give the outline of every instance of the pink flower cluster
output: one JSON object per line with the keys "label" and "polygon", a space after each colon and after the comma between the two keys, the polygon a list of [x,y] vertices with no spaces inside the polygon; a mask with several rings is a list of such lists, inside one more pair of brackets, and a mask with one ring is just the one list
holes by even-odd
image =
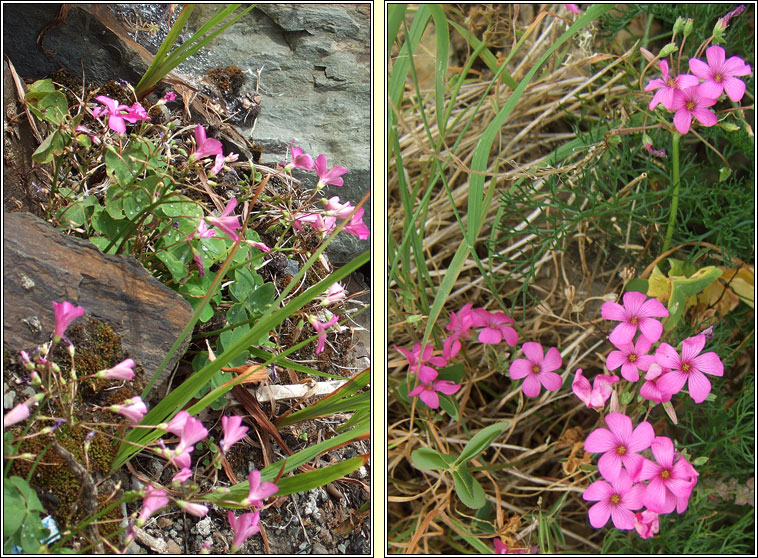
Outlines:
{"label": "pink flower cluster", "polygon": [[[319,232],[322,238],[328,236],[337,225],[337,219],[345,220],[350,218],[350,222],[344,226],[343,231],[364,240],[368,238],[370,234],[368,227],[363,223],[364,208],[359,208],[351,218],[351,214],[355,208],[349,202],[342,204],[338,195],[328,199],[321,199],[324,206],[324,211],[318,212],[300,212],[292,216],[293,227],[298,231],[303,231],[303,224],[307,223]],[[343,186],[344,182],[341,176],[348,172],[348,168],[337,165],[328,170],[326,155],[321,154],[314,161],[311,156],[303,152],[302,148],[292,145],[292,161],[285,163],[284,170],[290,172],[295,168],[307,171],[315,170],[318,180],[316,187],[317,192],[327,185]]]}
{"label": "pink flower cluster", "polygon": [[[631,418],[621,413],[609,413],[604,420],[609,429],[599,428],[590,433],[585,442],[585,451],[592,453],[602,453],[598,463],[598,469],[603,478],[592,483],[583,494],[583,500],[598,502],[589,509],[590,524],[596,528],[602,528],[610,518],[616,528],[623,530],[635,529],[644,538],[652,537],[659,529],[658,516],[676,511],[681,514],[687,509],[689,498],[697,481],[698,473],[682,454],[675,451],[673,442],[666,436],[656,436],[652,426],[646,421],[634,427]],[[654,461],[640,454],[649,448],[652,453]]]}
{"label": "pink flower cluster", "polygon": [[108,125],[110,129],[120,134],[126,133],[126,122],[133,124],[139,121],[150,121],[151,119],[147,114],[146,110],[140,103],[136,102],[130,107],[119,103],[117,101],[106,96],[101,95],[95,98],[97,101],[104,105],[105,108],[97,106],[93,110],[94,119],[106,115],[108,116]]}
{"label": "pink flower cluster", "polygon": [[439,371],[433,366],[447,366],[447,360],[439,356],[433,356],[434,346],[426,345],[422,348],[422,344],[418,343],[413,346],[412,352],[395,345],[395,348],[404,355],[409,364],[409,372],[414,374],[419,382],[407,395],[412,396],[418,396],[429,408],[436,409],[440,406],[438,392],[451,395],[457,392],[462,386],[451,381],[438,379]]}
{"label": "pink flower cluster", "polygon": [[[181,484],[192,476],[190,465],[191,459],[190,455],[195,444],[208,436],[208,432],[200,421],[190,416],[187,411],[180,411],[170,422],[159,425],[159,427],[180,437],[179,443],[175,451],[168,450],[161,441],[162,449],[154,451],[181,469],[175,476],[171,480],[176,484]],[[232,553],[237,552],[247,538],[259,532],[260,509],[237,517],[233,512],[228,511],[228,520],[234,533]],[[261,507],[264,500],[276,494],[279,490],[276,484],[266,481],[261,482],[261,472],[253,469],[248,476],[249,488],[248,496],[240,502],[245,507]],[[164,491],[155,489],[151,486],[146,486],[142,508],[135,523],[140,527],[156,512],[169,504],[169,498]],[[243,439],[249,427],[242,426],[242,416],[223,416],[222,421],[223,437],[219,445],[225,455],[233,445]],[[176,499],[175,503],[186,512],[197,517],[203,517],[209,512],[208,507],[203,504]]]}
{"label": "pink flower cluster", "polygon": [[190,155],[188,161],[190,163],[203,158],[210,156],[214,157],[214,164],[209,173],[211,175],[216,175],[222,168],[225,162],[230,163],[236,161],[240,155],[232,153],[225,157],[223,153],[222,145],[220,141],[212,138],[208,138],[205,129],[202,125],[197,125],[194,132],[196,145],[195,149]]}
{"label": "pink flower cluster", "polygon": [[663,77],[650,80],[644,91],[657,90],[649,104],[650,111],[660,104],[668,110],[675,112],[673,120],[675,127],[683,135],[689,131],[693,117],[706,127],[714,126],[719,120],[708,108],[715,105],[724,92],[732,102],[740,102],[745,92],[745,83],[736,76],[750,75],[751,69],[741,57],[733,56],[726,60],[725,49],[720,46],[714,45],[707,48],[706,53],[707,63],[697,58],[689,58],[690,74],[670,75],[668,62],[664,59],[658,63]]}

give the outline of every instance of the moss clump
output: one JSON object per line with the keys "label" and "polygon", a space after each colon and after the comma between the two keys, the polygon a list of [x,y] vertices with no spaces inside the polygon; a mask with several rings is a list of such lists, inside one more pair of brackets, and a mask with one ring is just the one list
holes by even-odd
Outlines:
{"label": "moss clump", "polygon": [[244,82],[244,75],[240,67],[234,66],[227,66],[225,67],[215,67],[207,71],[207,74],[213,84],[217,86],[223,93],[230,94],[236,94]]}

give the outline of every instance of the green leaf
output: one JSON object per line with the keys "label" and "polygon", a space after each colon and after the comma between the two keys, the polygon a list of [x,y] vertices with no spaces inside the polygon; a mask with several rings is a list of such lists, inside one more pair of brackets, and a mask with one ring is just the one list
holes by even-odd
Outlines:
{"label": "green leaf", "polygon": [[252,294],[245,303],[246,307],[251,314],[261,314],[265,313],[267,307],[273,303],[275,295],[274,283],[264,283],[264,284],[256,288]]}
{"label": "green leaf", "polygon": [[486,498],[484,490],[480,483],[474,478],[466,468],[452,472],[454,480],[456,494],[465,505],[472,509],[478,509],[482,507],[486,504]]}
{"label": "green leaf", "polygon": [[282,496],[291,494],[300,493],[320,487],[337,480],[355,471],[365,464],[365,460],[362,456],[357,456],[333,465],[319,468],[315,470],[280,479],[277,485],[279,489],[276,496]]}
{"label": "green leaf", "polygon": [[455,462],[455,457],[441,453],[431,448],[421,448],[411,452],[411,460],[414,466],[421,470],[448,470]]}
{"label": "green leaf", "polygon": [[119,154],[114,146],[108,146],[105,154],[106,172],[108,176],[117,182],[120,186],[125,187],[131,185],[135,177],[135,173],[126,156],[126,150],[123,154]]}
{"label": "green leaf", "polygon": [[151,199],[149,193],[141,189],[135,189],[125,196],[123,200],[123,209],[128,219],[132,220],[143,212],[148,207],[151,205]]}
{"label": "green leaf", "polygon": [[[59,127],[68,111],[68,105],[65,96],[54,88],[51,83],[46,83],[37,82],[41,87],[36,90],[30,90],[25,97],[26,104],[30,110],[38,119],[47,121]],[[50,80],[42,80],[47,82]]]}
{"label": "green leaf", "polygon": [[55,156],[63,153],[69,141],[69,137],[59,130],[56,130],[46,138],[32,155],[33,160],[39,164],[43,164],[51,162]]}
{"label": "green leaf", "polygon": [[12,536],[21,526],[26,516],[26,508],[25,503],[20,493],[13,487],[6,485],[3,490],[4,494],[3,503],[3,528],[6,536]]}
{"label": "green leaf", "polygon": [[[194,202],[171,201],[160,205],[162,211],[166,216],[173,217],[178,217],[182,216],[187,217],[199,217],[203,215],[202,209]],[[172,198],[175,200],[181,197],[175,196]],[[181,198],[187,199],[182,196]]]}
{"label": "green leaf", "polygon": [[229,287],[229,292],[234,299],[238,302],[244,303],[247,299],[255,290],[255,280],[250,271],[245,268],[241,268],[234,271],[235,281]]}
{"label": "green leaf", "polygon": [[36,493],[29,485],[26,480],[20,477],[14,476],[8,480],[18,490],[25,502],[26,508],[30,511],[45,511]]}
{"label": "green leaf", "polygon": [[469,461],[487,449],[494,440],[501,435],[504,431],[510,427],[511,422],[507,420],[491,425],[477,432],[466,445],[458,458],[455,462],[459,464]]}
{"label": "green leaf", "polygon": [[[94,196],[88,196],[82,200],[76,200],[69,205],[58,210],[56,216],[59,222],[67,223],[69,227],[79,227],[83,226],[91,212],[90,209],[98,205],[98,199]],[[65,196],[62,188],[61,193]]]}
{"label": "green leaf", "polygon": [[458,403],[454,396],[455,395],[438,394],[440,407],[455,421],[458,421],[460,417],[460,413]]}
{"label": "green leaf", "polygon": [[639,278],[634,278],[629,281],[626,286],[626,291],[641,292],[639,293],[647,294],[649,288],[649,284],[648,280]]}
{"label": "green leaf", "polygon": [[188,275],[187,267],[185,263],[177,259],[172,252],[164,250],[154,254],[164,264],[171,274],[174,281],[178,282]]}
{"label": "green leaf", "polygon": [[699,294],[707,287],[722,275],[723,270],[714,266],[708,266],[697,271],[689,277],[670,277],[671,293],[668,305],[669,315],[669,319],[666,323],[665,329],[668,331],[672,329],[676,326],[683,316],[685,311],[687,298]]}

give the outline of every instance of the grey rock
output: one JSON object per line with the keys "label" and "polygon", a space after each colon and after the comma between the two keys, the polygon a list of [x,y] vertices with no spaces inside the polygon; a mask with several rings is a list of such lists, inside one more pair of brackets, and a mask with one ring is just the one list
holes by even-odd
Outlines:
{"label": "grey rock", "polygon": [[194,528],[198,534],[204,537],[208,537],[210,535],[213,525],[211,518],[206,517],[197,522]]}
{"label": "grey rock", "polygon": [[4,409],[11,409],[14,405],[14,401],[16,397],[16,393],[12,391],[4,392],[3,403]]}
{"label": "grey rock", "polygon": [[[137,364],[142,366],[148,378],[155,372],[191,316],[191,306],[179,295],[153,278],[137,261],[130,257],[103,254],[90,242],[63,235],[41,219],[26,213],[3,213],[4,240],[3,244],[4,344],[12,352],[29,349],[49,340],[55,323],[52,301],[69,301],[86,309],[85,317],[92,316],[109,325],[122,339],[122,347]],[[186,348],[186,344],[177,351],[162,374],[165,380]],[[38,316],[43,328],[38,332],[33,331],[22,321],[30,316]],[[22,285],[22,275],[32,278],[36,288],[27,291]]]}

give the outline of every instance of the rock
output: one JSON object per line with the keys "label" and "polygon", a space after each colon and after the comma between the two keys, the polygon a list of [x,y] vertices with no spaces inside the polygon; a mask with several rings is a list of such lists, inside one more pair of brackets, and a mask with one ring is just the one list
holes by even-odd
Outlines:
{"label": "rock", "polygon": [[322,544],[318,542],[314,542],[311,551],[312,554],[326,554],[330,553],[328,551]]}
{"label": "rock", "polygon": [[[63,235],[44,221],[28,213],[4,213],[3,259],[5,270],[3,281],[4,307],[4,344],[11,351],[28,350],[49,340],[55,323],[52,301],[69,301],[86,309],[85,317],[92,316],[107,324],[121,337],[123,350],[143,368],[147,378],[152,376],[191,317],[191,306],[179,295],[153,278],[137,261],[130,257],[103,254],[90,242]],[[166,379],[186,348],[187,340],[184,347],[180,347],[164,370],[162,377]],[[43,325],[38,333],[29,326],[35,316]],[[28,290],[23,287],[23,275],[35,282],[34,287]]]}
{"label": "rock", "polygon": [[16,395],[15,391],[9,391],[4,393],[3,402],[4,409],[8,410],[14,407],[14,402]]}
{"label": "rock", "polygon": [[199,521],[198,521],[194,528],[198,534],[204,537],[208,537],[211,533],[213,526],[212,521],[210,517],[205,517]]}

